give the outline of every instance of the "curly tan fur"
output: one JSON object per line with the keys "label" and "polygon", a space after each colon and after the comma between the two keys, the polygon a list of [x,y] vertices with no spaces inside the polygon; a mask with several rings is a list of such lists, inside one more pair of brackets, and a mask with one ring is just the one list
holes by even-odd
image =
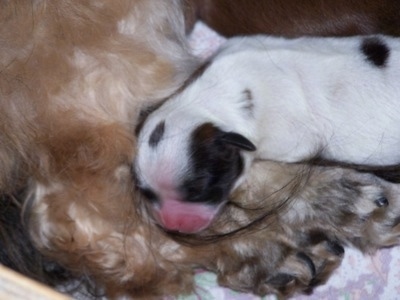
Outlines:
{"label": "curly tan fur", "polygon": [[23,177],[24,173],[33,174],[44,182],[50,178],[73,178],[85,168],[94,172],[109,173],[118,165],[129,162],[133,153],[132,133],[137,115],[143,105],[169,95],[186,77],[196,61],[189,54],[184,40],[183,19],[179,11],[179,1],[115,1],[111,4],[106,1],[20,1],[1,1],[1,35],[2,39],[1,82],[2,99],[1,104],[2,148],[0,153],[2,174],[0,187],[4,190],[17,177]]}
{"label": "curly tan fur", "polygon": [[[132,205],[132,185],[130,167],[134,149],[133,133],[138,114],[144,105],[149,105],[173,92],[186,78],[198,61],[190,55],[186,45],[183,18],[180,9],[180,1],[143,0],[91,1],[21,1],[2,1],[0,10],[2,49],[0,81],[1,99],[0,103],[1,133],[0,165],[1,169],[0,188],[3,193],[11,193],[29,184],[27,207],[29,226],[33,239],[42,252],[74,271],[87,273],[106,282],[122,284],[137,270],[136,265],[141,269],[137,290],[156,273],[152,265],[146,270],[147,250],[143,244],[143,235],[127,239],[124,234],[127,222],[137,223]],[[125,247],[135,249],[137,261],[125,260]],[[170,283],[170,290],[174,290],[179,283]],[[138,225],[137,232],[149,230]]]}

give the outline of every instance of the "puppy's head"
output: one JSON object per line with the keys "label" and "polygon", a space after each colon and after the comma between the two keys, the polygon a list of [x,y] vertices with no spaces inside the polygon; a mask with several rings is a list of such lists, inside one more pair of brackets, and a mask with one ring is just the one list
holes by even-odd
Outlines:
{"label": "puppy's head", "polygon": [[249,140],[237,133],[223,131],[210,122],[198,119],[189,113],[167,114],[158,111],[152,114],[142,128],[139,137],[139,145],[136,159],[135,170],[139,189],[151,204],[151,209],[155,218],[159,224],[167,230],[185,233],[196,233],[208,227],[226,201],[229,194],[236,185],[244,170],[243,150],[248,151],[254,151],[255,147]]}

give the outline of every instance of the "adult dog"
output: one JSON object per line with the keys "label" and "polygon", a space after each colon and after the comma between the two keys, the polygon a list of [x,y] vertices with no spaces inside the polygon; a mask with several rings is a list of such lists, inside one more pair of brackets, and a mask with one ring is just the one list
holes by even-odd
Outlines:
{"label": "adult dog", "polygon": [[[135,273],[135,267],[129,268],[129,258],[124,264],[126,247],[147,256],[148,251],[143,244],[143,238],[138,236],[139,248],[128,243],[124,247],[126,223],[137,222],[132,198],[131,159],[135,144],[133,132],[141,109],[172,93],[190,74],[198,61],[187,50],[181,1],[142,0],[92,1],[25,1],[1,1],[0,17],[1,25],[0,122],[1,126],[0,139],[0,189],[5,194],[17,194],[21,199],[17,205],[23,212],[23,220],[36,247],[48,258],[79,274],[87,274],[108,285],[121,284],[129,275],[121,273]],[[15,197],[3,196],[3,206],[6,212]],[[19,244],[15,243],[9,255],[11,257],[17,256]],[[16,259],[20,270],[25,270],[23,259]],[[146,282],[147,272],[144,268],[139,281]],[[144,259],[139,263],[146,265]]]}
{"label": "adult dog", "polygon": [[[397,243],[399,210],[396,186],[385,183],[372,176],[349,170],[317,168],[261,163],[250,170],[251,174],[221,216],[221,220],[198,240],[203,241],[212,237],[213,244],[186,246],[173,240],[157,227],[149,216],[141,194],[135,190],[130,171],[136,142],[133,133],[140,111],[175,92],[198,64],[187,49],[181,1],[148,0],[84,1],[63,0],[45,1],[0,1],[1,68],[0,79],[1,148],[0,152],[2,201],[1,252],[2,261],[22,272],[43,280],[43,273],[56,273],[59,279],[87,279],[112,299],[121,295],[146,298],[193,292],[193,267],[201,267],[217,272],[221,284],[240,290],[263,294],[272,292],[288,295],[297,291],[308,290],[325,279],[341,260],[342,244],[351,243],[363,250],[370,251]],[[309,208],[299,215],[298,207],[292,210],[290,203]],[[327,204],[333,197],[338,200],[332,205],[319,206],[323,198]],[[255,214],[254,206],[269,203]],[[36,257],[31,254],[32,248],[41,251]],[[45,280],[54,284],[54,276],[47,276]],[[24,245],[27,236],[33,244]],[[275,175],[265,177],[266,172]]]}

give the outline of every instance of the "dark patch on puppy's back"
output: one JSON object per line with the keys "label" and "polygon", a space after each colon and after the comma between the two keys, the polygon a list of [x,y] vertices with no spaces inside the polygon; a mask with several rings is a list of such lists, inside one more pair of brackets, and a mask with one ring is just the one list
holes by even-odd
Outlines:
{"label": "dark patch on puppy's back", "polygon": [[386,64],[390,54],[390,50],[386,43],[377,37],[371,37],[363,39],[360,49],[365,56],[368,62],[369,62],[378,67],[384,67]]}
{"label": "dark patch on puppy's back", "polygon": [[164,134],[165,130],[165,121],[159,122],[152,132],[149,138],[148,144],[149,142],[150,147],[156,147],[162,138]]}

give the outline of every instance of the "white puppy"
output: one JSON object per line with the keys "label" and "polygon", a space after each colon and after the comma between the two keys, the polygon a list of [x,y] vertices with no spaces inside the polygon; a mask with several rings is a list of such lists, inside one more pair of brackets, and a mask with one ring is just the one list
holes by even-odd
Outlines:
{"label": "white puppy", "polygon": [[400,164],[400,39],[378,36],[343,38],[302,38],[289,40],[262,36],[231,39],[222,50],[175,95],[154,112],[149,115],[140,132],[136,168],[140,188],[153,201],[157,219],[167,229],[190,233],[199,231],[208,226],[232,190],[238,185],[254,159],[267,159],[288,162],[299,162],[318,156],[324,159],[350,163],[376,166]]}

